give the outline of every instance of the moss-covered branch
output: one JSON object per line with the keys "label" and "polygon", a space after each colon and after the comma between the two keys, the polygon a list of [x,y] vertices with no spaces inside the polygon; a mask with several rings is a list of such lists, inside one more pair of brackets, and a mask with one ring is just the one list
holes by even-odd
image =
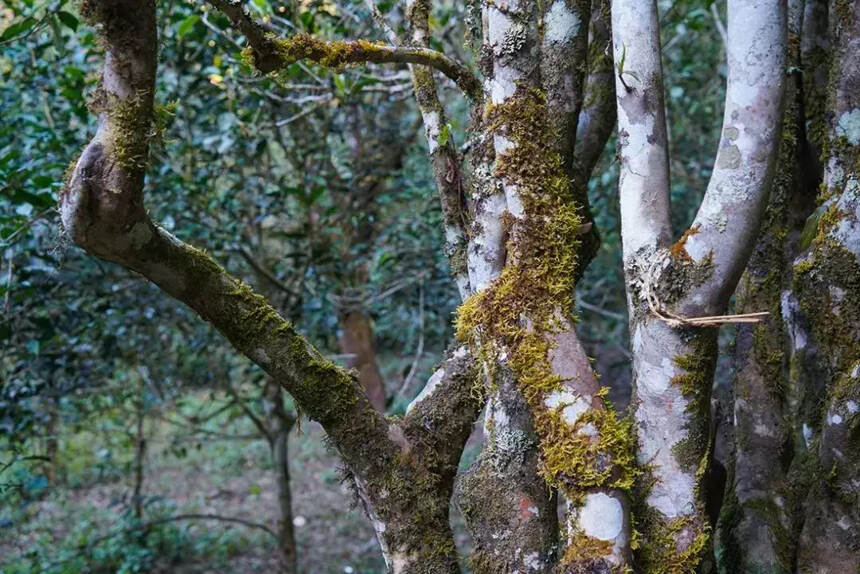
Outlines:
{"label": "moss-covered branch", "polygon": [[[143,181],[148,152],[154,95],[157,47],[155,0],[85,0],[80,9],[92,25],[98,25],[106,52],[99,100],[100,126],[76,163],[59,201],[65,230],[82,249],[140,273],[217,328],[239,352],[248,357],[292,395],[301,411],[321,424],[355,480],[356,489],[376,527],[380,543],[394,572],[414,574],[459,572],[448,516],[452,476],[438,472],[430,453],[414,449],[397,423],[386,419],[372,407],[356,375],[326,360],[260,295],[238,279],[231,276],[206,253],[183,242],[152,222],[144,208]],[[461,443],[464,430],[456,431]]]}
{"label": "moss-covered branch", "polygon": [[324,41],[305,33],[281,39],[267,32],[252,20],[239,3],[222,0],[209,0],[211,4],[223,12],[246,37],[249,44],[249,54],[256,68],[263,73],[269,73],[303,60],[309,61],[325,67],[335,68],[370,63],[385,63],[418,64],[434,68],[448,77],[470,98],[480,98],[481,86],[476,76],[465,66],[442,53],[428,48],[408,46],[397,47],[362,40],[348,41]]}

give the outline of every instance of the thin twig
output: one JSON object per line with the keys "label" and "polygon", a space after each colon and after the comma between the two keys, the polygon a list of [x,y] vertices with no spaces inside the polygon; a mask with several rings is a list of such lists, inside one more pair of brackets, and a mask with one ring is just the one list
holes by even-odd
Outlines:
{"label": "thin twig", "polygon": [[728,37],[726,29],[721,19],[715,2],[710,5],[710,11],[711,15],[715,22],[718,31],[722,39],[724,46],[728,46]]}

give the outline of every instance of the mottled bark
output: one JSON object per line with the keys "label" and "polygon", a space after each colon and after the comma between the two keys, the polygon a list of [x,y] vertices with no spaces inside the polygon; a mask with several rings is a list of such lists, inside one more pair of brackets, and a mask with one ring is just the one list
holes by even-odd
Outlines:
{"label": "mottled bark", "polygon": [[645,3],[616,0],[611,3],[621,170],[619,182],[625,274],[627,279],[634,380],[634,404],[640,463],[647,467],[641,512],[643,539],[640,553],[645,567],[673,571],[706,570],[711,566],[706,484],[710,455],[710,392],[716,360],[716,333],[687,320],[723,312],[751,251],[767,196],[779,139],[783,94],[786,35],[785,6],[777,0],[761,3],[733,0],[728,4],[728,80],[723,131],[711,180],[693,225],[678,242],[670,247],[668,165],[656,2]]}
{"label": "mottled bark", "polygon": [[[486,444],[480,458],[460,481],[460,502],[475,548],[470,559],[470,568],[477,573],[525,571],[548,572],[556,558],[557,523],[555,496],[539,476],[538,442],[530,410],[523,397],[514,374],[505,365],[495,366],[493,358],[485,357],[485,366],[491,389],[485,419]],[[502,105],[515,95],[517,82],[538,83],[538,62],[535,56],[538,49],[537,7],[521,2],[511,2],[503,5],[483,4],[483,12],[485,40],[483,50],[492,56],[487,84],[489,102],[494,106]],[[518,210],[510,202],[511,184],[496,179],[495,163],[476,166],[472,175],[489,179],[472,191],[472,227],[468,255],[470,282],[475,293],[483,293],[498,278],[505,263],[507,230],[503,215]],[[484,133],[480,160],[495,159],[514,144],[505,138]],[[495,341],[482,341],[478,344],[495,345]]]}
{"label": "mottled bark", "polygon": [[[605,414],[600,388],[569,317],[575,275],[588,263],[597,241],[588,221],[584,179],[577,181],[573,153],[577,118],[582,104],[590,7],[585,3],[558,1],[539,6],[521,2],[483,5],[484,65],[490,107],[484,121],[483,146],[470,173],[484,176],[489,183],[473,188],[473,231],[469,249],[470,280],[476,292],[460,311],[460,327],[481,350],[491,382],[486,421],[487,445],[478,462],[461,481],[461,504],[477,548],[470,561],[477,572],[600,570],[627,565],[629,558],[629,526],[623,469],[615,469],[616,457],[610,436],[616,431],[614,415]],[[543,482],[563,491],[569,505],[562,541],[558,543],[554,495]],[[563,268],[564,280],[554,273],[555,267]]]}
{"label": "mottled bark", "polygon": [[[427,140],[430,163],[442,209],[444,225],[445,241],[444,250],[448,258],[452,276],[456,283],[461,299],[465,299],[472,291],[468,272],[466,251],[468,240],[466,230],[468,216],[465,193],[466,184],[455,142],[446,118],[446,113],[439,99],[431,67],[412,65],[411,69],[414,95],[421,114]],[[414,0],[409,3],[409,20],[412,30],[412,41],[419,46],[429,46],[429,18],[430,4],[428,0]]]}
{"label": "mottled bark", "polygon": [[860,4],[834,1],[829,6],[830,28],[833,47],[828,96],[828,129],[824,147],[825,157],[822,203],[807,223],[808,249],[794,262],[795,288],[800,310],[809,322],[811,338],[809,342],[818,352],[805,357],[817,359],[816,369],[823,377],[824,392],[815,417],[808,422],[807,441],[809,445],[811,487],[803,503],[803,526],[798,543],[797,568],[798,572],[852,572],[860,570],[860,443],[857,436],[860,425],[860,289]]}
{"label": "mottled bark", "polygon": [[722,566],[730,571],[788,573],[794,571],[794,486],[800,486],[790,472],[794,452],[791,404],[788,391],[789,366],[788,336],[781,312],[781,296],[791,285],[791,262],[796,254],[804,221],[813,207],[817,187],[812,176],[815,162],[807,144],[804,117],[801,45],[803,1],[789,3],[789,64],[794,71],[788,84],[781,142],[773,186],[755,248],[736,292],[736,311],[740,313],[769,310],[770,315],[758,325],[743,324],[737,327],[733,400],[733,456],[729,466],[729,478],[718,536]]}

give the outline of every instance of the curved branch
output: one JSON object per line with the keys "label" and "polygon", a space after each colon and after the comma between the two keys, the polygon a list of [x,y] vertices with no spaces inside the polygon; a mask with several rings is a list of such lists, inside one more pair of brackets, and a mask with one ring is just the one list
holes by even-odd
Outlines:
{"label": "curved branch", "polygon": [[[215,262],[208,254],[183,242],[152,222],[144,207],[143,184],[151,133],[158,39],[155,0],[82,0],[81,12],[91,24],[99,26],[105,53],[99,101],[99,128],[75,165],[60,198],[60,213],[66,231],[75,243],[92,254],[140,273],[216,327],[238,351],[252,360],[292,395],[301,410],[322,425],[355,481],[379,535],[380,543],[395,572],[413,572],[420,565],[433,572],[457,572],[457,564],[448,517],[448,499],[441,496],[438,479],[407,455],[410,447],[398,426],[384,418],[371,405],[355,373],[342,369],[323,357],[266,300]],[[421,504],[422,518],[416,521],[414,511]]]}
{"label": "curved branch", "polygon": [[787,29],[785,7],[777,0],[770,0],[764,3],[741,0],[733,0],[728,4],[728,80],[722,134],[713,172],[701,205],[691,228],[696,230],[686,241],[686,251],[695,262],[713,261],[713,272],[691,298],[705,303],[703,309],[694,301],[688,305],[687,313],[719,313],[727,302],[742,273],[753,247],[769,192],[780,140],[783,103],[786,81],[786,61]]}
{"label": "curved branch", "polygon": [[615,95],[615,81],[613,73],[609,8],[609,0],[595,2],[591,18],[588,60],[588,76],[586,81],[585,98],[579,117],[576,133],[575,156],[583,183],[588,181],[615,125],[616,114]]}
{"label": "curved branch", "polygon": [[421,392],[409,405],[403,419],[403,429],[417,453],[429,464],[431,472],[442,476],[442,484],[452,486],[463,449],[484,403],[481,383],[478,379],[480,372],[478,363],[466,346],[455,344],[448,350],[442,363],[429,379]]}
{"label": "curved branch", "polygon": [[303,60],[334,68],[369,63],[388,63],[419,64],[436,69],[453,81],[468,97],[475,99],[481,97],[481,86],[476,76],[466,67],[440,52],[428,48],[407,46],[395,47],[363,40],[349,41],[326,41],[317,39],[308,34],[299,34],[283,39],[277,39],[253,21],[239,3],[226,0],[208,0],[211,4],[223,12],[248,40],[255,67],[262,73],[269,73]]}

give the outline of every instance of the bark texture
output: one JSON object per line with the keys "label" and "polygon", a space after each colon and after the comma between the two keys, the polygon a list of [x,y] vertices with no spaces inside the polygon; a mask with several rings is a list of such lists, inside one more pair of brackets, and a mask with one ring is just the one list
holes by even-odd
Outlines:
{"label": "bark texture", "polygon": [[857,436],[860,425],[860,286],[860,106],[860,4],[834,1],[829,6],[830,29],[833,46],[828,93],[828,131],[824,146],[824,178],[820,205],[807,222],[809,245],[794,263],[795,287],[800,311],[808,321],[810,337],[808,343],[817,350],[804,358],[817,361],[813,368],[823,376],[823,402],[806,425],[810,460],[811,487],[803,502],[803,525],[798,543],[797,568],[799,572],[851,572],[860,569],[860,443]]}
{"label": "bark texture", "polygon": [[350,356],[347,360],[347,366],[357,370],[359,379],[372,405],[380,412],[384,412],[386,404],[386,387],[377,363],[370,318],[360,310],[351,310],[342,313],[339,319],[340,327],[339,341],[341,352]]}

